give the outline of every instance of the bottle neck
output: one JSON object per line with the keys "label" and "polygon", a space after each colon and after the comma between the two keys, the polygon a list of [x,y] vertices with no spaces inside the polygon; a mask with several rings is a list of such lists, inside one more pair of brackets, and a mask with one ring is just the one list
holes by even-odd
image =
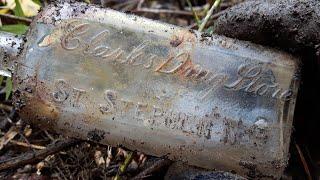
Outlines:
{"label": "bottle neck", "polygon": [[23,36],[15,35],[11,33],[4,32],[0,32],[0,75],[3,76],[11,77],[11,73],[14,68],[14,63],[19,53],[22,48],[23,44]]}

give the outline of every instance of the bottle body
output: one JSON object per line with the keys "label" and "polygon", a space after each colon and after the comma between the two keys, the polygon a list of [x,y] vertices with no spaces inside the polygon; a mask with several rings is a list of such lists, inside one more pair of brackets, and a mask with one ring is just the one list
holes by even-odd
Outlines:
{"label": "bottle body", "polygon": [[186,161],[190,164],[211,169],[233,170],[248,177],[253,171],[261,177],[279,177],[287,162],[294,106],[298,87],[297,71],[299,66],[297,60],[286,54],[267,49],[263,47],[218,36],[206,37],[198,33],[174,26],[110,10],[102,10],[94,7],[88,8],[82,4],[62,4],[57,6],[52,6],[43,11],[34,24],[28,36],[28,40],[17,69],[15,82],[17,93],[16,103],[20,108],[22,116],[34,122],[70,136],[83,138],[114,145],[121,144],[131,149],[158,156],[167,156],[171,159]]}

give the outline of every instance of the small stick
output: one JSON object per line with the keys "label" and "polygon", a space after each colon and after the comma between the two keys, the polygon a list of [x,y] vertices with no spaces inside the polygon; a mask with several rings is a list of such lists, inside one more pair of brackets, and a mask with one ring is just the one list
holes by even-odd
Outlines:
{"label": "small stick", "polygon": [[298,144],[296,142],[294,143],[300,157],[300,159],[302,163],[303,166],[308,178],[308,180],[312,180],[312,177],[310,171],[308,167],[308,165],[304,156]]}
{"label": "small stick", "polygon": [[114,9],[119,9],[123,7],[126,7],[131,5],[135,5],[135,4],[139,3],[139,0],[133,0],[129,1],[126,1],[122,3],[117,4],[112,7]]}
{"label": "small stick", "polygon": [[2,150],[6,144],[10,142],[10,139],[11,141],[14,137],[15,139],[15,136],[19,134],[18,131],[19,131],[19,127],[15,126],[12,126],[5,134],[4,136],[0,138],[0,150]]}
{"label": "small stick", "polygon": [[25,147],[30,148],[41,150],[46,149],[46,147],[37,145],[31,144],[26,143],[14,140],[10,140],[10,143],[21,146]]}
{"label": "small stick", "polygon": [[139,0],[137,7],[137,9],[141,9],[144,2],[144,0]]}
{"label": "small stick", "polygon": [[0,103],[0,109],[2,109],[6,111],[12,111],[13,107],[5,104]]}
{"label": "small stick", "polygon": [[[219,17],[226,13],[229,9],[225,9],[225,10],[220,11],[214,14],[210,17],[210,20],[214,20],[218,19]],[[209,21],[207,25],[209,26],[213,24],[212,21],[211,22],[210,24],[210,21]]]}
{"label": "small stick", "polygon": [[212,6],[208,12],[207,13],[207,14],[203,20],[200,26],[199,27],[198,31],[201,31],[199,32],[203,31],[204,27],[205,29],[205,26],[210,18],[214,11],[220,4],[222,0],[215,0],[214,4]]}
{"label": "small stick", "polygon": [[[217,19],[228,11],[230,9],[226,9],[221,11],[220,11],[214,14],[210,17],[210,20],[216,20]],[[198,25],[195,23],[192,24],[187,27],[190,28],[190,29],[195,27],[196,26]],[[209,25],[213,23],[211,22],[212,23],[208,22],[208,26]]]}
{"label": "small stick", "polygon": [[166,13],[171,14],[184,15],[193,16],[193,13],[188,11],[174,10],[166,9],[162,9],[146,8],[136,8],[138,9],[131,11],[133,12],[137,12],[152,13],[158,14],[161,13]]}
{"label": "small stick", "polygon": [[156,161],[154,164],[147,168],[143,171],[134,177],[133,176],[133,180],[143,179],[144,178],[148,177],[152,174],[162,169],[163,168],[168,166],[172,164],[172,161],[171,161],[167,159],[163,159]]}
{"label": "small stick", "polygon": [[56,140],[51,136],[47,130],[44,130],[44,132],[48,138],[52,141]]}
{"label": "small stick", "polygon": [[0,14],[0,17],[6,17],[7,18],[16,20],[26,22],[30,24],[32,21],[31,19],[23,17],[20,17],[8,14]]}
{"label": "small stick", "polygon": [[200,20],[198,16],[194,10],[192,5],[190,1],[191,0],[187,0],[187,3],[191,10],[195,19],[197,25],[200,26]]}
{"label": "small stick", "polygon": [[44,159],[48,156],[56,153],[64,149],[71,147],[80,142],[79,140],[71,139],[64,139],[66,140],[62,140],[55,143],[50,144],[46,149],[35,152],[37,153],[32,152],[28,152],[16,157],[0,162],[0,171],[2,171],[8,169],[16,168],[24,165],[29,164],[35,163]]}

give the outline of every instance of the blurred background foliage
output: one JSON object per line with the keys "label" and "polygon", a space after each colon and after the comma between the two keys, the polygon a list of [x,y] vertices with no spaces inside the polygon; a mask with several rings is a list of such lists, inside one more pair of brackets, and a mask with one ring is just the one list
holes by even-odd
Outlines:
{"label": "blurred background foliage", "polygon": [[[37,15],[38,11],[40,10],[41,6],[40,0],[1,0],[0,14],[4,16],[1,16],[4,17],[8,14],[12,14],[11,16],[9,15],[7,17],[17,21],[12,24],[4,24],[0,21],[1,25],[0,30],[9,32],[20,35],[25,33],[27,31],[28,27],[23,21],[18,21],[24,19],[24,17],[32,17],[36,15]],[[23,18],[18,18],[21,17]]]}

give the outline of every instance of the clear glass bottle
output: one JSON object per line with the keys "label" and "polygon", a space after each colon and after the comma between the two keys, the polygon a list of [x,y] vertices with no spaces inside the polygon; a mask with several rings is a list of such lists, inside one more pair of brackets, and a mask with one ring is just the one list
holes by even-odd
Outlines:
{"label": "clear glass bottle", "polygon": [[97,141],[101,143],[116,145],[120,144],[133,150],[138,150],[156,156],[166,156],[171,159],[185,161],[190,164],[205,168],[233,171],[248,177],[279,178],[288,161],[288,153],[295,102],[299,83],[297,74],[299,67],[298,60],[288,54],[249,43],[215,35],[209,37],[198,32],[136,16],[76,3],[72,4],[66,3],[48,6],[36,19],[27,37],[27,42],[18,62],[18,66],[15,75],[15,102],[23,117],[37,124],[70,136]]}

